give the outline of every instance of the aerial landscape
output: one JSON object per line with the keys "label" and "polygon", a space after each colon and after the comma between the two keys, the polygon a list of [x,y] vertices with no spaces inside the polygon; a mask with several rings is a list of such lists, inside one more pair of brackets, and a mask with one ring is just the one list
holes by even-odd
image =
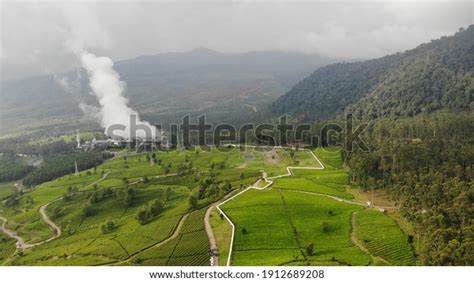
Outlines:
{"label": "aerial landscape", "polygon": [[[433,9],[445,16],[446,29],[430,33],[421,26],[424,37],[415,36],[414,28],[400,30],[400,45],[380,43],[371,31],[373,49],[357,51],[336,35],[338,47],[314,48],[314,52],[290,48],[295,44],[232,48],[240,41],[232,23],[218,42],[233,41],[222,45],[213,44],[218,29],[196,14],[212,7],[222,12],[223,22],[228,8],[215,3],[196,3],[188,11],[179,4],[166,3],[162,15],[175,10],[196,20],[181,27],[173,16],[160,19],[160,25],[176,21],[175,28],[187,36],[162,35],[182,48],[175,48],[172,43],[128,51],[145,42],[152,46],[154,33],[140,38],[147,28],[123,32],[136,41],[108,48],[99,44],[103,29],[117,36],[123,33],[115,19],[122,16],[120,4],[97,4],[97,19],[80,5],[75,8],[10,3],[2,5],[2,78],[0,87],[0,266],[474,266],[474,24],[466,8],[445,3]],[[12,32],[36,23],[55,44],[33,52],[43,59],[20,58],[15,52],[28,46]],[[250,7],[265,15],[266,5],[248,3],[231,9],[234,21],[248,24],[253,18]],[[143,18],[160,4],[152,3],[122,9]],[[213,32],[193,37],[188,25],[201,25],[204,21]],[[420,17],[428,24],[439,20],[423,7]],[[24,26],[15,20],[15,14],[25,12],[31,22]],[[306,13],[306,4],[287,11],[282,3],[281,13]],[[252,40],[271,41],[274,33],[251,35]],[[383,5],[380,17],[389,21],[384,13],[391,10]],[[331,10],[345,4],[327,4]],[[142,22],[153,22],[154,14]],[[138,24],[130,19],[130,30]],[[63,33],[58,26],[70,26]],[[352,48],[354,53],[338,51]]]}

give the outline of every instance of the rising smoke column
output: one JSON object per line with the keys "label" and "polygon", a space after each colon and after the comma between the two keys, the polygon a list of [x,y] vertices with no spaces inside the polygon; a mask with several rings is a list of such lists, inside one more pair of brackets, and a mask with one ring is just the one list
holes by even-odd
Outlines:
{"label": "rising smoke column", "polygon": [[[54,5],[63,16],[66,22],[67,30],[70,35],[64,46],[80,60],[82,67],[86,70],[89,77],[89,85],[93,94],[101,105],[97,112],[95,107],[82,103],[79,105],[85,114],[98,118],[107,135],[108,127],[118,124],[125,126],[125,131],[115,130],[113,133],[125,139],[130,139],[130,115],[136,116],[136,124],[142,127],[147,126],[150,130],[153,136],[145,136],[144,130],[135,130],[136,137],[142,138],[146,137],[159,138],[161,133],[157,128],[144,121],[140,121],[138,113],[129,107],[127,98],[123,95],[126,87],[126,83],[120,80],[120,75],[113,69],[114,63],[109,57],[102,56],[98,56],[86,50],[94,49],[103,50],[109,48],[112,41],[98,14],[99,9],[98,4],[93,2],[72,4],[69,3]],[[58,83],[67,85],[67,81],[60,81]]]}
{"label": "rising smoke column", "polygon": [[[107,130],[111,125],[120,124],[126,127],[126,131],[115,131],[114,134],[126,139],[130,139],[130,116],[135,115],[137,119],[137,123],[148,126],[151,130],[154,138],[156,133],[156,128],[145,122],[140,122],[139,117],[137,112],[128,106],[128,100],[123,94],[127,83],[120,80],[120,76],[113,68],[114,63],[110,58],[103,56],[99,57],[84,50],[80,56],[82,65],[89,75],[89,84],[100,105],[100,122],[102,127]],[[136,131],[136,136],[144,138],[145,134],[142,130]]]}

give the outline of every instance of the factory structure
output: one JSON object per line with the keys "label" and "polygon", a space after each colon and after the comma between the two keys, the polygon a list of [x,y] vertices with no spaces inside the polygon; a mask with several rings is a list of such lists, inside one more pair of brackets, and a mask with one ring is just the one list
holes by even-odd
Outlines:
{"label": "factory structure", "polygon": [[91,140],[82,142],[79,131],[78,129],[76,132],[76,149],[85,151],[90,150],[97,148],[107,149],[114,148],[126,148],[139,150],[144,151],[165,150],[170,149],[170,144],[167,135],[163,132],[158,136],[152,139],[144,139],[139,137],[132,139],[115,139],[109,138],[102,140],[97,140],[95,137]]}

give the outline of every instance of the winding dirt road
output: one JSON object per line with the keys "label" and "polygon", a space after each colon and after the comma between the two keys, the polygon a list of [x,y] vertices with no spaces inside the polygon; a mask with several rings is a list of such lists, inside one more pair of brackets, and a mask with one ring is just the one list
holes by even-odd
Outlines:
{"label": "winding dirt road", "polygon": [[[5,217],[0,217],[3,222],[2,226],[0,227],[1,231],[5,233],[8,236],[16,240],[16,246],[18,250],[23,251],[26,249],[30,248],[46,243],[55,239],[61,236],[62,232],[59,226],[54,223],[48,216],[46,212],[47,207],[51,204],[56,202],[62,199],[62,196],[56,199],[41,206],[38,210],[42,220],[44,221],[53,232],[52,236],[42,241],[31,244],[25,242],[25,240],[14,231],[7,229],[6,225],[8,221]],[[94,182],[87,185],[82,188],[84,188],[98,183],[106,178],[110,172],[107,172],[99,179]]]}
{"label": "winding dirt road", "polygon": [[210,221],[211,214],[214,208],[215,208],[219,205],[224,201],[231,197],[235,190],[227,194],[220,200],[216,202],[211,204],[206,211],[204,218],[205,228],[209,241],[210,245],[211,255],[211,266],[218,266],[219,264],[219,258],[217,242],[215,238],[213,230]]}
{"label": "winding dirt road", "polygon": [[216,203],[212,203],[206,211],[204,219],[205,227],[206,232],[209,240],[211,252],[211,266],[218,266],[218,260],[219,258],[217,250],[218,250],[217,243],[210,222],[210,218],[212,211],[216,206]]}
{"label": "winding dirt road", "polygon": [[3,222],[3,223],[0,227],[1,230],[8,236],[16,240],[17,242],[16,244],[17,248],[22,250],[25,244],[23,238],[17,235],[16,232],[10,230],[6,228],[6,223],[9,221],[5,218],[0,216],[0,220],[4,221]]}
{"label": "winding dirt road", "polygon": [[14,231],[7,229],[6,225],[8,221],[5,217],[0,217],[3,222],[2,226],[0,227],[1,231],[5,233],[8,236],[16,240],[16,246],[18,250],[23,251],[26,249],[34,247],[48,242],[57,238],[61,235],[61,229],[50,219],[46,213],[46,209],[48,205],[61,199],[57,199],[44,205],[39,208],[39,212],[43,221],[53,230],[53,235],[49,238],[39,242],[31,244],[25,242],[25,240]]}

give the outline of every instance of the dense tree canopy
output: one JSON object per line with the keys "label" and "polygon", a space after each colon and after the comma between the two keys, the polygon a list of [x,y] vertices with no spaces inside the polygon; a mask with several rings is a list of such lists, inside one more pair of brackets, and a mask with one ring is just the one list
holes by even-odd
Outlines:
{"label": "dense tree canopy", "polygon": [[420,253],[422,264],[439,265],[474,265],[474,259],[474,152],[474,116],[470,114],[463,115],[437,114],[395,120],[387,119],[375,121],[364,138],[370,140],[371,152],[358,151],[344,154],[351,170],[350,174],[352,182],[366,189],[387,189],[398,203],[404,216],[416,225],[421,245]]}
{"label": "dense tree canopy", "polygon": [[84,170],[101,164],[106,158],[110,157],[110,154],[94,151],[77,153],[53,155],[55,156],[45,158],[44,162],[41,167],[28,174],[23,180],[23,184],[27,186],[33,186],[73,172],[75,171],[75,162],[77,162],[78,170]]}
{"label": "dense tree canopy", "polygon": [[6,181],[10,181],[19,179],[25,175],[33,169],[33,167],[29,166],[26,162],[19,158],[12,156],[2,156],[0,159],[0,182]]}

